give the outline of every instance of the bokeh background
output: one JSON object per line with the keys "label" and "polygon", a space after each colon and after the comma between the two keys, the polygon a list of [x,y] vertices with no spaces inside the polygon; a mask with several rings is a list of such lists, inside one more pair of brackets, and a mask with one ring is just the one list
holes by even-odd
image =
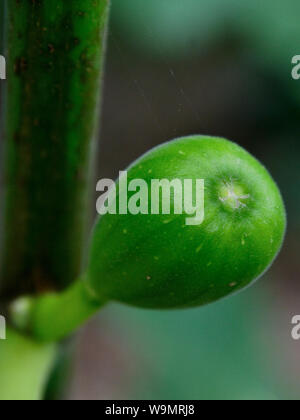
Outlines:
{"label": "bokeh background", "polygon": [[[240,294],[204,308],[183,311],[163,312],[145,311],[114,305],[108,307],[80,333],[75,343],[70,343],[66,358],[73,354],[74,366],[64,396],[73,399],[300,399],[300,341],[293,341],[291,319],[300,312],[300,281],[299,236],[300,232],[299,163],[300,81],[291,80],[291,58],[300,53],[299,0],[253,0],[249,2],[233,0],[113,0],[110,29],[97,176],[113,178],[132,161],[151,147],[181,135],[198,134],[218,135],[235,141],[249,150],[267,166],[281,187],[288,211],[289,225],[286,242],[279,258],[269,273],[253,287]],[[48,391],[50,396],[62,376],[67,377],[63,370],[57,369]],[[62,358],[59,366],[66,366]]]}

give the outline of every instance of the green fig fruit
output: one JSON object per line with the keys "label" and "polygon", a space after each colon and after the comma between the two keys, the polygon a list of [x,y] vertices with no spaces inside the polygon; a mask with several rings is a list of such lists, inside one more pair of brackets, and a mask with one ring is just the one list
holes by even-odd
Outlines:
{"label": "green fig fruit", "polygon": [[[142,209],[140,214],[107,214],[99,218],[93,234],[88,274],[89,289],[98,297],[144,308],[185,308],[207,304],[244,288],[262,275],[271,264],[281,248],[286,226],[286,213],[279,190],[266,169],[246,151],[232,142],[219,138],[194,136],[175,140],[162,145],[148,152],[129,167],[127,175],[128,183],[136,179],[144,179],[149,187],[153,179],[182,180],[193,179],[193,197],[196,196],[196,180],[204,180],[205,185],[204,198],[205,213],[202,224],[187,224],[187,215],[184,211],[176,215],[174,194],[170,214],[142,214]],[[120,200],[120,188],[117,188],[116,200]],[[128,196],[128,201],[133,195],[132,191]]]}

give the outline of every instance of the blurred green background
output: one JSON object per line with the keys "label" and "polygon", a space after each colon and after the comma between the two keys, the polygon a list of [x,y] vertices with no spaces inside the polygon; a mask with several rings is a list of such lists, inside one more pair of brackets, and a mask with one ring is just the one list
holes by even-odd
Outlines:
{"label": "blurred green background", "polygon": [[75,357],[75,369],[67,395],[71,399],[282,399],[300,399],[300,343],[291,339],[291,318],[300,313],[299,218],[299,159],[300,83],[291,79],[291,58],[300,52],[299,0],[273,0],[242,2],[233,0],[112,0],[113,6],[110,30],[98,173],[98,177],[114,177],[134,159],[151,147],[178,136],[198,133],[223,136],[236,141],[265,163],[281,187],[287,207],[289,226],[286,243],[278,260],[265,278],[243,293],[207,307],[188,311],[162,312],[143,311],[119,306],[110,306],[79,335]]}

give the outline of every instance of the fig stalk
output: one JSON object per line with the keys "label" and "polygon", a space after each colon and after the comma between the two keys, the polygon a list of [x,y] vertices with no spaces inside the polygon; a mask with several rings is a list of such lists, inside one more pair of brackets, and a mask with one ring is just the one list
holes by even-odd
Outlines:
{"label": "fig stalk", "polygon": [[11,320],[15,327],[26,332],[30,336],[36,340],[42,342],[55,342],[64,338],[73,332],[84,323],[105,305],[106,301],[94,296],[87,286],[87,282],[81,278],[64,291],[59,293],[49,293],[37,298],[26,297],[16,300],[11,306]]}

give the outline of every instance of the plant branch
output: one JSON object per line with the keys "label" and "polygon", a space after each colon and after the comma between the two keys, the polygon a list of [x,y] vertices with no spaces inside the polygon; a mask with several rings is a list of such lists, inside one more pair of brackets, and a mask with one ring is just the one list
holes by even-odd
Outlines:
{"label": "plant branch", "polygon": [[5,104],[5,187],[4,236],[2,240],[2,258],[0,282],[0,297],[7,300],[26,293],[37,293],[65,288],[81,273],[82,257],[87,228],[88,191],[90,187],[91,163],[95,154],[95,137],[99,115],[99,99],[109,5],[109,0],[33,1],[6,0],[6,17],[5,44],[8,67],[7,74]]}

